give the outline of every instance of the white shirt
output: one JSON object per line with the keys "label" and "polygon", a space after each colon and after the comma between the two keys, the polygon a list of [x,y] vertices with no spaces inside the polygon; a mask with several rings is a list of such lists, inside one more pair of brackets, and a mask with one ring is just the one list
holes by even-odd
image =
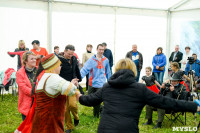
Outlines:
{"label": "white shirt", "polygon": [[[46,86],[45,87],[45,91],[49,94],[54,96],[58,94],[59,93],[61,93],[61,95],[65,95],[70,96],[74,95],[77,88],[74,84],[64,79],[57,74],[49,73],[44,73],[44,74],[38,83],[36,90],[36,92],[41,90],[43,89],[44,83],[46,79],[47,79]],[[48,79],[47,78],[49,76],[51,76]]]}

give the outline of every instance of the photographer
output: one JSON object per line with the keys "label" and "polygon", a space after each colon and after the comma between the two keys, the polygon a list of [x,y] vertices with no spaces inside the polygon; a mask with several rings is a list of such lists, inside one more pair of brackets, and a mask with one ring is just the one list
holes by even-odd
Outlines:
{"label": "photographer", "polygon": [[[184,79],[187,79],[185,80],[190,81],[190,78],[186,76],[184,71],[180,70],[179,65],[177,62],[173,62],[171,65],[172,74],[171,72],[170,77],[174,77],[172,76],[176,73],[180,75],[183,79],[183,81],[180,82],[180,84],[184,84],[185,86],[186,87],[188,92],[189,92],[189,88],[187,84],[185,83],[184,83]],[[171,80],[167,80],[166,83],[169,83],[170,81]]]}
{"label": "photographer", "polygon": [[186,66],[185,70],[185,74],[188,75],[188,73],[190,70],[190,65],[193,67],[191,69],[195,71],[195,77],[198,77],[196,76],[200,77],[200,62],[197,58],[197,54],[193,53],[191,58],[190,56],[188,59],[189,60]]}
{"label": "photographer", "polygon": [[[167,83],[162,85],[162,87],[159,93],[164,96],[169,97],[174,99],[183,100],[187,100],[188,98],[188,93],[185,86],[180,83],[182,80],[182,76],[178,73],[174,73],[172,77],[170,78],[171,84]],[[158,115],[158,122],[154,128],[161,128],[165,113],[165,110],[161,109],[157,109]]]}

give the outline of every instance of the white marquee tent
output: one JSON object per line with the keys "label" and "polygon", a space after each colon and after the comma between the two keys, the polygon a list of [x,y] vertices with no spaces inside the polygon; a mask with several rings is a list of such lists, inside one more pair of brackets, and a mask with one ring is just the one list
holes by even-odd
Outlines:
{"label": "white marquee tent", "polygon": [[[7,51],[14,51],[18,44],[18,40],[24,40],[27,47],[32,48],[31,42],[34,40],[40,40],[41,46],[48,49],[50,54],[53,50],[54,45],[59,45],[62,52],[67,44],[73,44],[76,48],[76,52],[81,60],[87,44],[93,44],[94,48],[92,52],[96,52],[96,45],[105,41],[108,45],[108,48],[113,51],[115,64],[120,59],[125,57],[126,53],[131,50],[132,44],[138,44],[138,51],[142,52],[144,60],[144,67],[151,66],[152,59],[155,54],[157,47],[162,46],[167,59],[173,50],[176,44],[180,44],[182,52],[184,52],[184,47],[188,45],[192,46],[194,42],[197,43],[195,38],[199,38],[193,28],[193,31],[184,36],[190,36],[189,42],[184,37],[182,33],[185,28],[187,23],[192,22],[200,22],[200,0],[70,0],[0,0],[0,51],[0,70],[4,70],[8,68],[12,68],[16,69],[17,63],[17,58],[11,58],[7,53]],[[144,69],[143,69],[141,75],[144,75]],[[197,46],[194,49],[200,48]]]}

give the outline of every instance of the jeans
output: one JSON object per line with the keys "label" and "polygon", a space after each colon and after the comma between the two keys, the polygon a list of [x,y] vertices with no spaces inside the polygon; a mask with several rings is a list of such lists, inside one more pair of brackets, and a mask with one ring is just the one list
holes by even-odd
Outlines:
{"label": "jeans", "polygon": [[154,72],[155,79],[161,86],[163,82],[164,72]]}
{"label": "jeans", "polygon": [[140,73],[140,72],[137,68],[137,73],[136,82],[138,82],[139,81]]}

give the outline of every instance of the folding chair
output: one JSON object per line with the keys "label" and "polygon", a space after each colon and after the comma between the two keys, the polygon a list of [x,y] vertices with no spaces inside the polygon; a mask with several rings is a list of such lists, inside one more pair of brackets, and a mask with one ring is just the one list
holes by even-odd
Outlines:
{"label": "folding chair", "polygon": [[[165,115],[167,119],[171,121],[170,127],[171,126],[172,126],[173,123],[178,122],[182,124],[182,125],[186,125],[186,112],[176,112],[168,110],[164,111],[166,112]],[[181,100],[185,100],[188,101],[188,100],[190,96],[189,92],[182,92],[182,93],[184,96],[185,97]],[[170,114],[170,116],[167,116],[167,114]]]}
{"label": "folding chair", "polygon": [[[10,87],[11,85],[12,89],[12,95],[16,96],[16,90],[14,89],[15,87],[14,88],[15,79],[10,79],[10,81],[6,84]],[[5,87],[5,86],[2,85],[4,84],[0,84],[0,89],[1,87],[0,92],[1,97],[2,95],[2,102],[3,100],[3,95]]]}
{"label": "folding chair", "polygon": [[[182,125],[186,125],[186,112],[173,112],[175,111],[167,112],[167,110],[165,116],[170,122],[171,120],[170,127],[175,123],[178,122],[182,124]],[[171,116],[168,116],[169,115]]]}

